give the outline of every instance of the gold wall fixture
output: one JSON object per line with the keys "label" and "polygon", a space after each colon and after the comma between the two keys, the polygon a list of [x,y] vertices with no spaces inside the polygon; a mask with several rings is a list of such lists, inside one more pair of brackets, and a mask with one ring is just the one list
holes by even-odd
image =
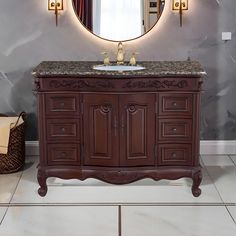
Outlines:
{"label": "gold wall fixture", "polygon": [[63,4],[63,0],[48,0],[48,9],[49,11],[53,11],[55,12],[56,20],[56,27],[58,24],[58,19],[59,11],[63,10],[64,9]]}
{"label": "gold wall fixture", "polygon": [[172,0],[172,10],[175,11],[179,11],[180,19],[180,25],[182,28],[183,18],[183,11],[189,10],[188,9],[188,0]]}

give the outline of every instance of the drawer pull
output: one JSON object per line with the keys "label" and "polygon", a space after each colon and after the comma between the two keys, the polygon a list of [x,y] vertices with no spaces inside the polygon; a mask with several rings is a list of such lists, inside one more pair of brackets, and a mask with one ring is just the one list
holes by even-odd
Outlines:
{"label": "drawer pull", "polygon": [[64,133],[65,132],[65,128],[63,127],[60,129],[61,133]]}
{"label": "drawer pull", "polygon": [[172,128],[172,132],[175,133],[177,132],[177,128]]}
{"label": "drawer pull", "polygon": [[60,104],[60,108],[61,106],[63,108],[65,105],[64,101],[63,103],[62,101]]}
{"label": "drawer pull", "polygon": [[59,157],[58,159],[62,159],[66,157],[66,153],[64,152],[62,152]]}
{"label": "drawer pull", "polygon": [[174,159],[178,156],[177,155],[176,153],[172,153],[171,157]]}
{"label": "drawer pull", "polygon": [[176,104],[178,103],[174,102],[172,103],[173,107],[176,107],[178,105]]}

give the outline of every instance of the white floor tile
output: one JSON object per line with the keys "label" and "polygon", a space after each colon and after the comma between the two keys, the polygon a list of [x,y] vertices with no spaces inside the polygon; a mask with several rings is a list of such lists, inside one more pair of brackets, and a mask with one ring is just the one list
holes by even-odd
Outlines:
{"label": "white floor tile", "polygon": [[236,155],[230,155],[230,156],[236,166]]}
{"label": "white floor tile", "polygon": [[195,236],[208,236],[212,235],[217,236],[236,236],[236,226],[232,220],[225,207],[204,207],[193,207],[122,207],[122,236]]}
{"label": "white floor tile", "polygon": [[69,207],[59,207],[51,206],[49,207],[9,207],[8,211],[0,228],[0,235],[7,236],[52,236],[56,235],[75,236],[117,236],[118,232],[118,214],[117,207],[77,207],[73,206]]}
{"label": "white floor tile", "polygon": [[18,172],[16,173],[4,175],[0,175],[0,203],[9,203],[12,196],[15,190],[22,172]]}
{"label": "white floor tile", "polygon": [[203,159],[204,164],[206,167],[208,172],[220,195],[225,203],[236,203],[236,189],[235,185],[236,181],[236,167],[229,157],[227,156],[204,156]]}
{"label": "white floor tile", "polygon": [[234,220],[235,223],[236,221],[236,206],[231,206],[229,207],[230,206],[227,207],[230,213]]}
{"label": "white floor tile", "polygon": [[164,180],[156,182],[148,179],[140,181],[127,185],[115,185],[107,184],[98,180],[90,179],[85,181],[73,180],[61,180],[57,178],[51,178],[48,182],[48,192],[46,196],[42,198],[37,194],[38,185],[36,177],[37,173],[36,165],[38,161],[30,168],[24,171],[24,172],[12,200],[12,203],[170,203],[174,202],[181,203],[185,202],[190,203],[205,203],[212,202],[217,203],[221,202],[220,197],[206,172],[203,170],[204,177],[203,178],[203,182],[201,186],[202,191],[202,195],[197,198],[193,197],[191,191],[192,180],[188,179],[182,179],[175,181],[166,181]]}
{"label": "white floor tile", "polygon": [[0,207],[0,224],[2,221],[4,216],[7,209],[6,207]]}
{"label": "white floor tile", "polygon": [[228,157],[230,156],[224,155],[201,155],[201,159],[203,160],[204,165],[209,166],[232,166],[234,165],[230,158]]}

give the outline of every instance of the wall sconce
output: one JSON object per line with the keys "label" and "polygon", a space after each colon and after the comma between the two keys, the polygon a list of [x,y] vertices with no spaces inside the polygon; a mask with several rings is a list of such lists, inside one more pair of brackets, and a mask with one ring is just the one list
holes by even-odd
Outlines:
{"label": "wall sconce", "polygon": [[58,24],[58,14],[60,13],[57,13],[61,10],[63,10],[63,0],[48,0],[48,10],[50,11],[54,11],[56,16],[56,27]]}
{"label": "wall sconce", "polygon": [[172,10],[177,11],[179,11],[180,17],[180,25],[182,28],[182,20],[183,22],[182,18],[183,12],[184,11],[188,10],[188,0],[172,0]]}

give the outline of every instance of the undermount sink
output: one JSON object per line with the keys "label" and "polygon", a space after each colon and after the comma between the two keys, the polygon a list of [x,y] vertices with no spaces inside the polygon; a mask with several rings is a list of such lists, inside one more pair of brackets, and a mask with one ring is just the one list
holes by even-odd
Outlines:
{"label": "undermount sink", "polygon": [[145,67],[137,65],[136,66],[126,65],[97,65],[93,67],[93,69],[103,71],[134,71],[141,70],[145,69]]}

